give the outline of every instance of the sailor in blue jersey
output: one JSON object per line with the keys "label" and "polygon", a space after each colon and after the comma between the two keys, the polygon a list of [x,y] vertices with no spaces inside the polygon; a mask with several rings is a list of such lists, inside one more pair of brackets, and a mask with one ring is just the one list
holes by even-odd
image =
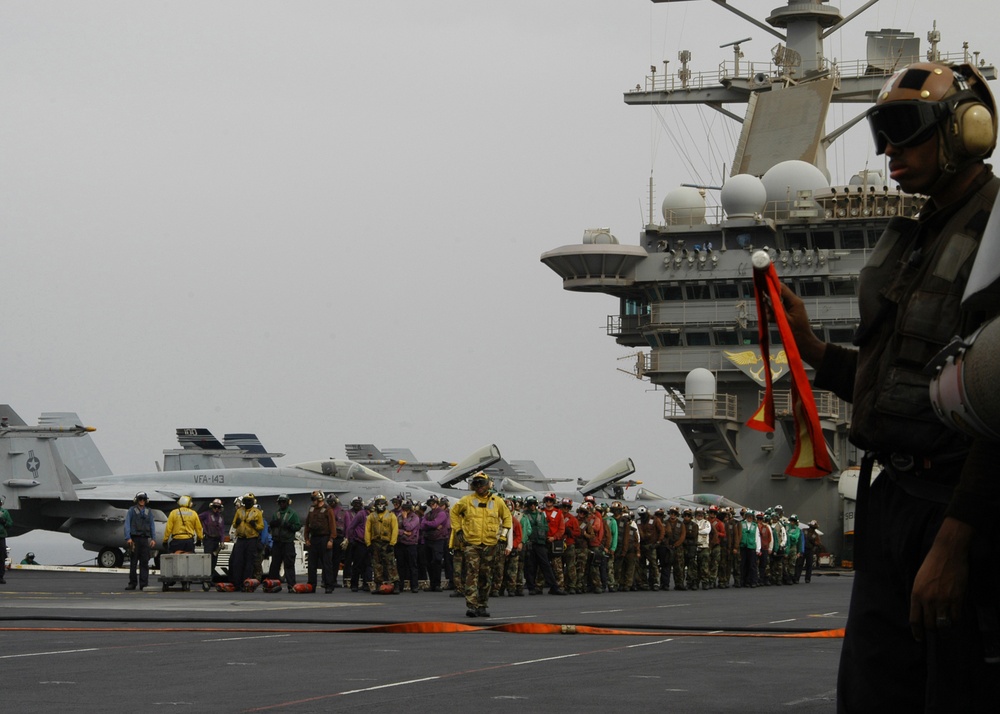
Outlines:
{"label": "sailor in blue jersey", "polygon": [[138,492],[134,498],[134,505],[130,507],[126,515],[124,527],[125,542],[131,554],[129,582],[125,590],[135,590],[137,586],[141,590],[148,586],[149,570],[149,561],[152,550],[155,546],[155,522],[151,509],[147,508],[148,498],[146,492]]}

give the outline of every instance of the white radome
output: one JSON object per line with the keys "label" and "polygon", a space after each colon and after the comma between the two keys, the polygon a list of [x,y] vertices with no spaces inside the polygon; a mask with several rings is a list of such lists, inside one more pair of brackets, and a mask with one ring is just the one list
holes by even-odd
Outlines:
{"label": "white radome", "polygon": [[725,182],[720,193],[720,198],[723,209],[728,218],[751,218],[758,214],[763,213],[767,200],[767,191],[762,181],[758,177],[747,174],[738,174]]}

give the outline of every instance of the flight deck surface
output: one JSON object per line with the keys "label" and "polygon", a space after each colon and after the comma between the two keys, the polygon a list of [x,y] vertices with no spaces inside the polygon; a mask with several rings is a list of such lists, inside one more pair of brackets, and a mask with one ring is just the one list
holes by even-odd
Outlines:
{"label": "flight deck surface", "polygon": [[326,712],[393,701],[413,712],[474,708],[483,712],[563,707],[666,706],[676,711],[832,711],[841,638],[836,633],[845,624],[852,576],[833,572],[815,574],[811,584],[733,590],[609,593],[598,595],[501,597],[490,599],[491,618],[466,618],[464,601],[445,592],[376,596],[339,587],[333,594],[165,592],[156,584],[143,591],[124,591],[128,577],[119,573],[69,573],[19,569],[9,573],[0,593],[5,710],[21,712],[106,711],[134,696],[141,710]]}

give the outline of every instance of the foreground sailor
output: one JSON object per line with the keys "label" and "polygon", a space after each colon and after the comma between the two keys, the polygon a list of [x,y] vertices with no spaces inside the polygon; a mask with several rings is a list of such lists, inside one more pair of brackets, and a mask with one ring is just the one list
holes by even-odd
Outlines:
{"label": "foreground sailor", "polygon": [[140,590],[148,586],[149,560],[151,556],[151,551],[155,546],[155,522],[152,512],[147,506],[148,498],[146,492],[138,492],[134,498],[134,505],[127,510],[124,526],[124,533],[127,547],[130,552],[130,569],[129,580],[126,590],[136,590],[137,584]]}
{"label": "foreground sailor", "polygon": [[194,553],[196,544],[201,542],[203,535],[203,529],[201,521],[197,513],[191,508],[192,500],[189,496],[183,494],[177,501],[178,507],[170,512],[164,531],[163,540],[167,552],[172,553],[177,552]]}
{"label": "foreground sailor", "polygon": [[[1000,499],[1000,481],[995,472],[996,444],[948,430],[935,416],[929,397],[927,364],[954,335],[966,336],[1000,309],[995,302],[977,313],[963,308],[961,301],[979,242],[1000,240],[998,235],[982,236],[1000,184],[984,161],[996,144],[996,105],[982,76],[972,67],[917,63],[892,76],[867,114],[878,152],[888,156],[890,175],[904,190],[930,197],[916,220],[896,218],[883,234],[859,276],[860,325],[853,350],[824,342],[812,332],[803,302],[785,287],[782,297],[802,358],[816,369],[814,384],[854,404],[850,440],[865,451],[857,507],[856,572],[839,673],[838,704],[840,711],[976,711],[994,707],[1000,699],[1000,665],[996,664],[998,589],[997,579],[998,541],[983,513],[995,513]],[[880,477],[868,486],[873,458],[884,467]]]}
{"label": "foreground sailor", "polygon": [[299,516],[294,510],[290,508],[291,500],[287,494],[281,494],[276,499],[277,509],[271,518],[269,523],[272,540],[271,551],[271,557],[268,578],[273,579],[279,579],[282,566],[285,573],[285,583],[289,593],[293,592],[296,584],[295,563],[295,539],[302,526]]}
{"label": "foreground sailor", "polygon": [[252,578],[254,574],[255,559],[260,536],[264,529],[264,520],[262,511],[256,507],[256,498],[253,493],[247,493],[239,499],[239,505],[234,516],[232,527],[235,536],[235,540],[230,559],[229,568],[230,581],[235,587],[240,588],[245,580]]}
{"label": "foreground sailor", "polygon": [[[333,552],[337,538],[336,523],[332,509],[327,506],[325,495],[317,489],[311,493],[312,504],[306,515],[305,532],[305,545],[308,557],[307,582],[315,590],[317,586],[317,568],[322,566],[324,590],[326,594],[334,593],[336,572],[333,568]],[[286,578],[288,573],[286,568]]]}
{"label": "foreground sailor", "polygon": [[[512,515],[502,498],[490,492],[490,481],[482,471],[473,475],[470,484],[473,492],[459,500],[451,509],[450,516],[455,547],[463,550],[463,591],[465,595],[468,617],[489,617],[488,601],[492,586],[492,576],[500,542],[507,543],[507,535],[512,526]],[[510,549],[506,545],[504,555],[509,555]]]}

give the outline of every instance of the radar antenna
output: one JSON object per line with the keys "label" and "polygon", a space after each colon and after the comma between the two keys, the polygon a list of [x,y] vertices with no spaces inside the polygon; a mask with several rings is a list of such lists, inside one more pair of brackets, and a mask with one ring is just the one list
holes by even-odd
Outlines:
{"label": "radar antenna", "polygon": [[740,75],[739,65],[740,59],[744,56],[741,50],[741,44],[752,40],[751,36],[740,40],[722,44],[718,47],[723,48],[728,46],[732,46],[734,51],[734,77],[739,77]]}

